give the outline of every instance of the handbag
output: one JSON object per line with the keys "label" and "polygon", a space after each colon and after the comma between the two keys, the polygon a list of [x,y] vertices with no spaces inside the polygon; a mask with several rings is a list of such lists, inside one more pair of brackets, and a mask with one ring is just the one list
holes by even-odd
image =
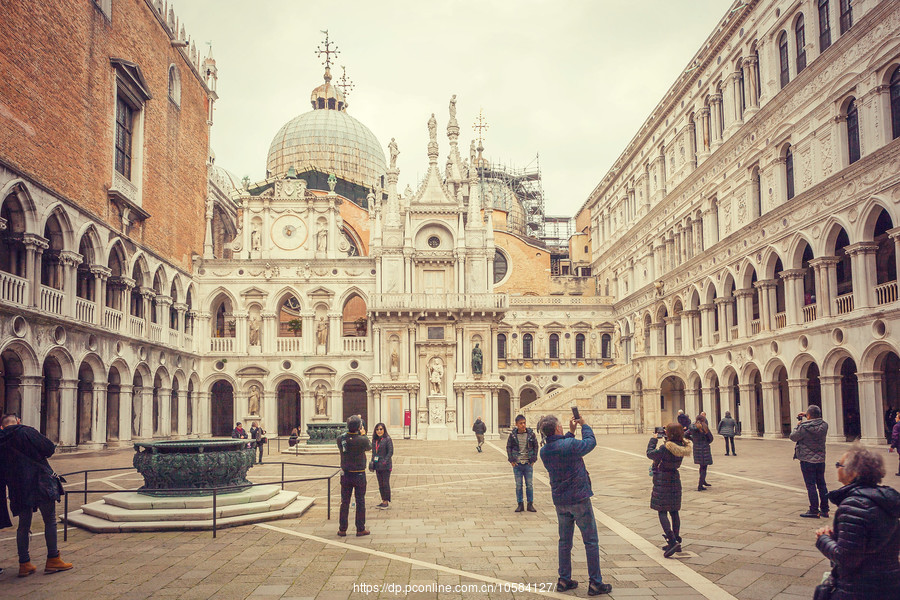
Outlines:
{"label": "handbag", "polygon": [[831,597],[835,589],[835,581],[830,572],[830,570],[824,574],[822,583],[816,586],[814,591],[813,600],[829,600]]}

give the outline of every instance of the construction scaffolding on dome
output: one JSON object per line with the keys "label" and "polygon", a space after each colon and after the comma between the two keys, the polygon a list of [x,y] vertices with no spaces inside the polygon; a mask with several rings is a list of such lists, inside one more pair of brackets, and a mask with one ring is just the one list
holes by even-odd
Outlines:
{"label": "construction scaffolding on dome", "polygon": [[541,178],[539,155],[523,170],[492,163],[487,164],[482,158],[481,164],[478,168],[479,181],[486,194],[493,194],[494,208],[507,212],[507,231],[538,239],[542,239],[544,216],[544,195]]}

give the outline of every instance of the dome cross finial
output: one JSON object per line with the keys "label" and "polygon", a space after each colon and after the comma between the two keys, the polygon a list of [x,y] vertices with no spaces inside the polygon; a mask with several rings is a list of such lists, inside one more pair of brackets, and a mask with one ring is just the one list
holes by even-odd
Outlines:
{"label": "dome cross finial", "polygon": [[478,145],[482,146],[483,142],[483,138],[484,130],[488,129],[489,126],[484,118],[483,109],[480,109],[478,117],[476,121],[473,126],[473,130],[475,130],[478,137]]}
{"label": "dome cross finial", "polygon": [[332,63],[332,54],[336,58],[338,54],[340,54],[338,47],[330,42],[328,30],[321,30],[321,32],[325,34],[325,39],[322,45],[317,46],[316,53],[320,59],[324,53],[325,59],[322,63],[326,68],[326,81],[330,81],[330,67]]}
{"label": "dome cross finial", "polygon": [[355,84],[353,82],[346,74],[346,70],[345,66],[341,65],[342,75],[337,84],[343,93],[345,101],[349,98],[350,92],[355,88]]}

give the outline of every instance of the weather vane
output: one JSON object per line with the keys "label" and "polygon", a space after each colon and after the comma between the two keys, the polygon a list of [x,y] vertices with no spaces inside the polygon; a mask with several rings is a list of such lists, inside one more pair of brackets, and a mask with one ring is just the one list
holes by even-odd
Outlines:
{"label": "weather vane", "polygon": [[484,118],[483,113],[483,109],[480,109],[478,117],[473,127],[478,137],[478,142],[481,146],[483,141],[483,136],[484,130],[488,129],[489,126]]}
{"label": "weather vane", "polygon": [[341,65],[342,75],[338,82],[338,87],[340,87],[346,100],[349,96],[350,92],[355,88],[355,85],[350,78],[348,78],[346,74],[346,70],[345,66]]}
{"label": "weather vane", "polygon": [[325,56],[325,60],[322,64],[329,70],[332,60],[332,55],[337,56],[340,52],[337,46],[333,44],[333,49],[329,37],[328,30],[321,30],[321,32],[325,34],[324,49],[321,46],[317,46],[316,54],[320,57],[324,54]]}

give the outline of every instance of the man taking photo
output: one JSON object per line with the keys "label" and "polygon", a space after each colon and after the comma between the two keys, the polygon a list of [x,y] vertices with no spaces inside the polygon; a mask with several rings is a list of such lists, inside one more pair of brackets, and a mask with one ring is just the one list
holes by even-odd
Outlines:
{"label": "man taking photo", "polygon": [[340,478],[341,492],[341,500],[339,516],[339,527],[338,536],[345,537],[348,527],[349,512],[351,496],[355,494],[356,509],[355,522],[358,537],[369,535],[370,531],[365,528],[365,496],[367,483],[366,476],[366,452],[371,450],[371,444],[362,425],[362,420],[360,416],[356,415],[350,417],[347,422],[348,431],[339,436],[337,440],[341,458],[341,466],[343,473]]}
{"label": "man taking photo", "polygon": [[[538,428],[546,438],[546,442],[540,453],[541,459],[549,474],[553,502],[557,512],[559,528],[558,562],[559,561],[557,591],[563,592],[576,588],[579,583],[571,579],[571,553],[575,524],[580,529],[586,552],[589,577],[588,596],[611,593],[612,586],[602,582],[599,554],[598,534],[591,502],[592,491],[589,476],[582,457],[594,449],[596,445],[594,434],[583,418],[569,420],[569,433],[563,435],[562,426],[554,415],[546,415],[539,420]],[[578,424],[582,429],[582,440],[574,438]]]}
{"label": "man taking photo", "polygon": [[822,420],[821,408],[815,405],[810,405],[805,413],[797,414],[798,424],[790,435],[790,439],[796,442],[794,458],[800,460],[801,470],[808,494],[809,502],[809,510],[799,516],[806,518],[828,517],[828,492],[825,481],[826,436],[828,429],[828,424]]}

